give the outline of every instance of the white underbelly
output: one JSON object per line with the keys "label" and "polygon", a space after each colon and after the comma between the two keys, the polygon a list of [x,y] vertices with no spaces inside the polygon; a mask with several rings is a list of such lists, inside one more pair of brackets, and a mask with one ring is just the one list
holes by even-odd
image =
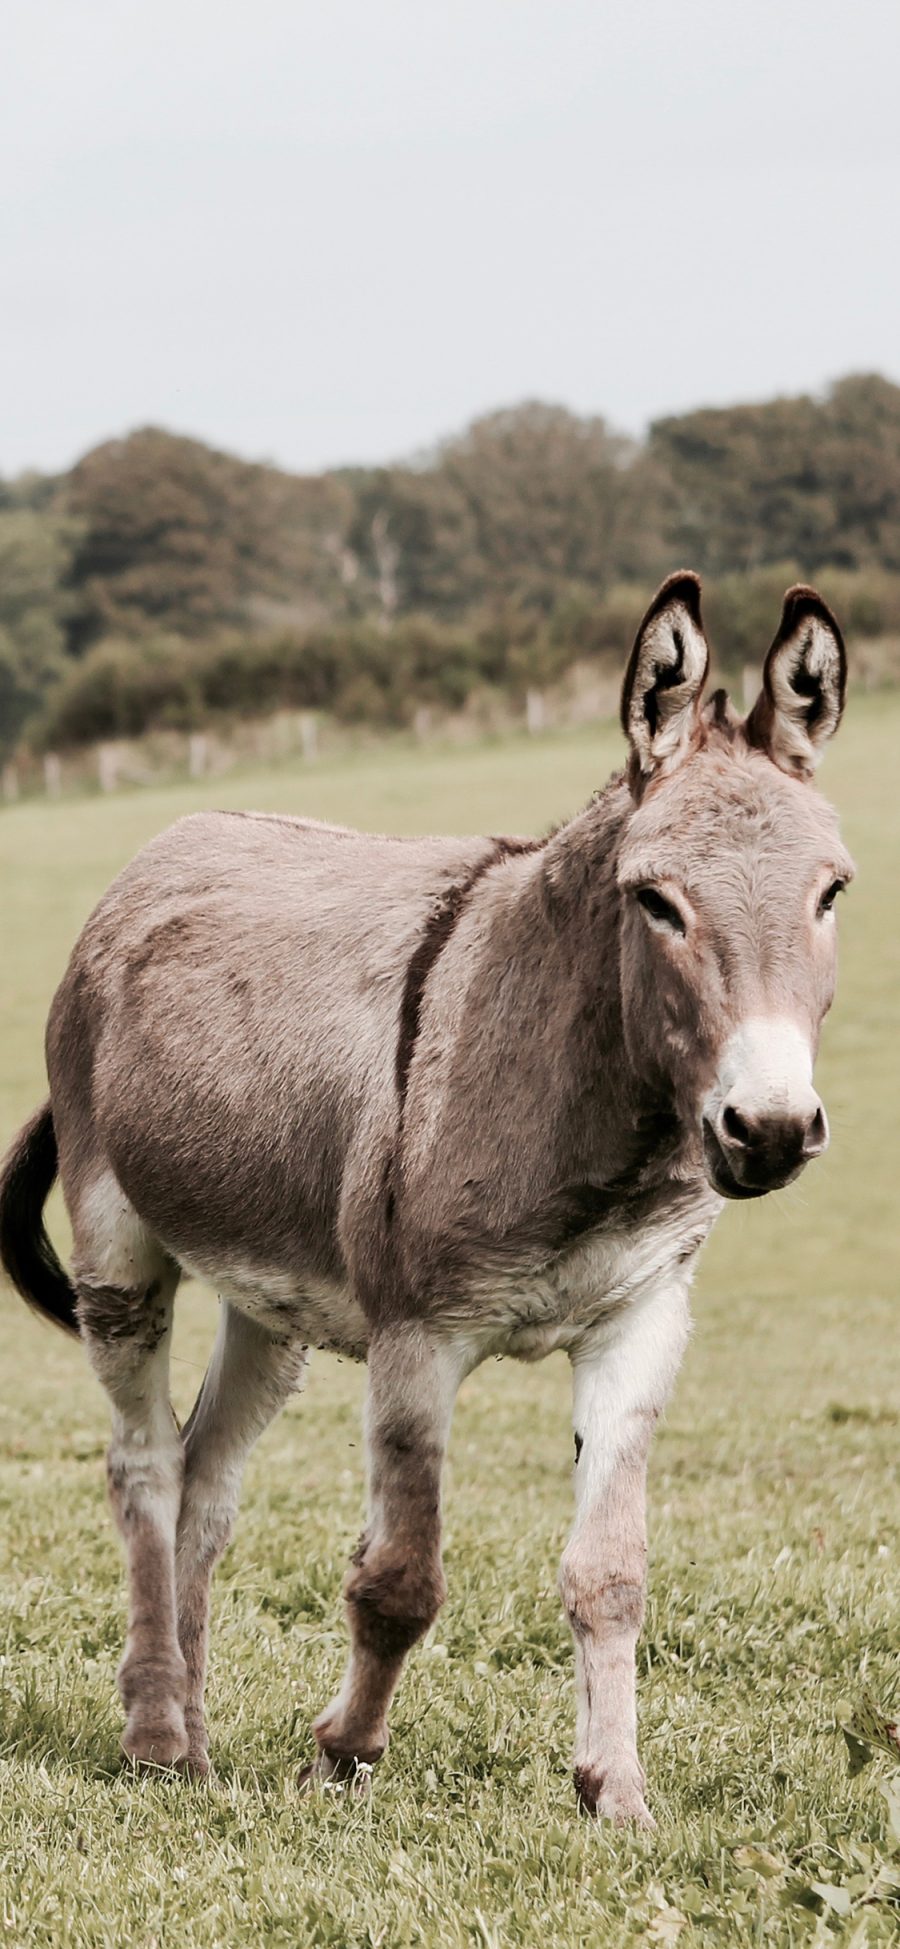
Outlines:
{"label": "white underbelly", "polygon": [[[608,1316],[649,1289],[678,1278],[683,1285],[689,1280],[700,1234],[708,1230],[719,1204],[708,1196],[693,1213],[663,1213],[653,1223],[622,1234],[590,1234],[538,1273],[510,1270],[480,1275],[464,1292],[428,1308],[433,1329],[467,1345],[472,1366],[487,1357],[501,1355],[533,1362],[558,1349],[570,1349]],[[314,1349],[333,1351],[364,1360],[370,1333],[366,1317],[347,1285],[262,1266],[230,1264],[186,1266],[212,1286],[226,1301],[275,1332],[291,1331]]]}
{"label": "white underbelly", "polygon": [[223,1300],[276,1333],[290,1332],[292,1336],[302,1338],[310,1348],[338,1352],[356,1360],[365,1358],[370,1331],[364,1313],[346,1285],[305,1276],[300,1278],[284,1270],[246,1264],[223,1263],[217,1266],[192,1264],[186,1268],[214,1289]]}
{"label": "white underbelly", "polygon": [[538,1275],[522,1280],[510,1275],[479,1288],[477,1309],[473,1308],[472,1326],[486,1354],[501,1355],[535,1361],[560,1348],[568,1351],[608,1317],[646,1292],[672,1282],[689,1283],[697,1250],[696,1226],[686,1228],[683,1211],[676,1222],[659,1222],[629,1234],[593,1234]]}

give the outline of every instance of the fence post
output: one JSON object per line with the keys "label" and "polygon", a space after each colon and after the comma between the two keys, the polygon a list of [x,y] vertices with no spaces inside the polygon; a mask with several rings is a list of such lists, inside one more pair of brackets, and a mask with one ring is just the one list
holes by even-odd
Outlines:
{"label": "fence post", "polygon": [[537,688],[529,687],[526,693],[526,724],[528,732],[533,735],[541,733],[545,727],[545,702],[543,692]]}
{"label": "fence post", "polygon": [[49,752],[44,755],[43,767],[45,787],[48,797],[58,797],[61,791],[62,777],[61,763],[59,757],[56,753]]}
{"label": "fence post", "polygon": [[99,782],[101,791],[107,793],[114,791],[118,783],[119,754],[114,744],[103,743],[99,745],[97,753]]}
{"label": "fence post", "polygon": [[19,781],[17,767],[12,761],[8,761],[3,767],[2,776],[2,791],[5,802],[11,803],[19,798]]}
{"label": "fence post", "polygon": [[188,747],[188,761],[189,777],[194,778],[200,778],[205,774],[207,767],[208,746],[206,734],[202,732],[193,732],[189,734]]}
{"label": "fence post", "polygon": [[301,714],[300,723],[301,749],[304,760],[314,762],[318,755],[318,725],[316,717],[311,713],[305,712]]}

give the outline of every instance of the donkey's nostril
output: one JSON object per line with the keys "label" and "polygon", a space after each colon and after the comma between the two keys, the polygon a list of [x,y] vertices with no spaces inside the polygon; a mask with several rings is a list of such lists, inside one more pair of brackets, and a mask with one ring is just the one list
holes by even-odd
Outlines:
{"label": "donkey's nostril", "polygon": [[827,1148],[829,1133],[824,1109],[816,1097],[811,1094],[812,1110],[744,1111],[731,1102],[723,1105],[714,1130],[731,1171],[742,1186],[768,1189],[788,1181],[811,1159],[819,1155]]}
{"label": "donkey's nostril", "polygon": [[752,1131],[750,1125],[733,1105],[725,1105],[722,1115],[722,1130],[727,1139],[733,1144],[748,1147],[752,1142]]}

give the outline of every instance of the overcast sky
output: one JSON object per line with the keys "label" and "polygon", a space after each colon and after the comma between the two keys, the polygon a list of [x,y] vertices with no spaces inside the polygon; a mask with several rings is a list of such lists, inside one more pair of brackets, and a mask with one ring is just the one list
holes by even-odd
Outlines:
{"label": "overcast sky", "polygon": [[900,8],[884,0],[410,0],[5,0],[0,81],[0,473],[62,466],[101,438],[152,422],[300,469],[410,454],[492,406],[534,396],[557,400],[635,431],[664,410],[814,388],[847,371],[877,369],[900,380]]}

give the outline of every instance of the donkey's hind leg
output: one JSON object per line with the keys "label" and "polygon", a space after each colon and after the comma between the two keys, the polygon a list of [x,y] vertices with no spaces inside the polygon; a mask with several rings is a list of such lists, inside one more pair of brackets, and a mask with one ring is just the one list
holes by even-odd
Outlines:
{"label": "donkey's hind leg", "polygon": [[204,1691],[208,1641],[208,1613],[212,1573],[233,1532],[244,1465],[252,1446],[292,1393],[303,1387],[308,1355],[300,1335],[286,1331],[272,1332],[223,1301],[216,1345],[202,1389],[183,1433],[185,1472],[177,1542],[178,1633],[187,1668],[186,1721],[189,1745],[188,1766],[194,1774],[206,1774],[209,1764],[204,1718]]}
{"label": "donkey's hind leg", "polygon": [[182,1763],[188,1747],[184,1718],[185,1667],[176,1631],[174,1550],[183,1468],[181,1443],[169,1399],[169,1355],[173,1301],[180,1270],[146,1230],[111,1175],[98,1181],[73,1215],[78,1318],[88,1357],[112,1404],[112,1437],[108,1453],[108,1483],[112,1509],[124,1543],[129,1583],[129,1621],[126,1648],[117,1679],[127,1717],[122,1746],[127,1758],[162,1766]]}

